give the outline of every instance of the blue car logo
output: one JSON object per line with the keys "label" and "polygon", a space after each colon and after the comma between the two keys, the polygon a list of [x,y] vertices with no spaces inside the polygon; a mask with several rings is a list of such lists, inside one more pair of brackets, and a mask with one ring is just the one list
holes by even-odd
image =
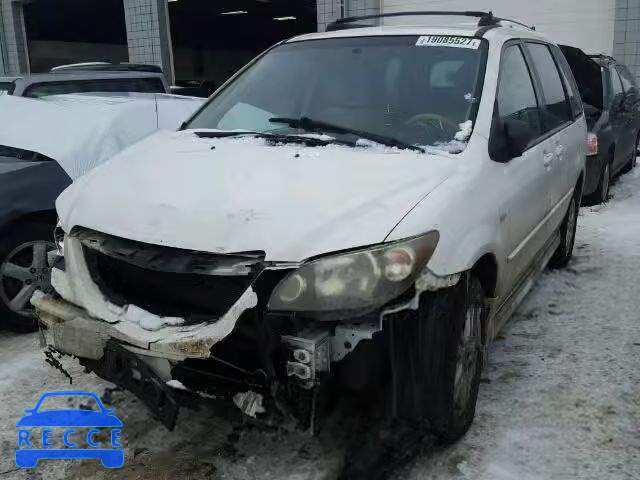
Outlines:
{"label": "blue car logo", "polygon": [[[114,414],[114,410],[105,408],[96,394],[82,391],[60,391],[43,394],[34,408],[25,410],[26,415],[17,422],[18,432],[18,448],[15,452],[15,464],[21,468],[31,468],[36,466],[39,459],[100,459],[105,468],[120,468],[124,462],[124,452],[119,443],[122,423]],[[100,411],[77,409],[69,409],[41,410],[42,403],[46,398],[59,396],[76,397],[92,397],[96,402]],[[100,428],[110,430],[110,448],[100,448],[101,444],[95,437],[101,432]],[[31,427],[42,428],[41,437],[32,434]],[[87,428],[92,428],[85,435],[77,432],[76,428]],[[55,448],[54,442],[63,444],[66,448]]]}

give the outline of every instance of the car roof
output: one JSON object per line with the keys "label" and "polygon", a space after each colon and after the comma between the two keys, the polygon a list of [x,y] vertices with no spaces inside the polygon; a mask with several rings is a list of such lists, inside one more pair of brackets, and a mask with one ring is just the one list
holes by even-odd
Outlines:
{"label": "car roof", "polygon": [[121,78],[135,78],[164,77],[163,73],[151,72],[123,71],[96,71],[74,70],[59,70],[59,71],[43,73],[35,73],[19,77],[15,77],[14,80],[21,79],[28,82],[51,82],[69,80],[75,80]]}
{"label": "car roof", "polygon": [[492,42],[503,42],[513,38],[533,39],[553,43],[548,37],[534,30],[515,24],[506,21],[500,24],[489,27],[479,27],[476,22],[464,22],[431,23],[403,25],[391,25],[348,28],[326,32],[310,33],[294,37],[286,41],[286,43],[333,38],[343,38],[377,36],[428,35],[466,36],[482,36]]}

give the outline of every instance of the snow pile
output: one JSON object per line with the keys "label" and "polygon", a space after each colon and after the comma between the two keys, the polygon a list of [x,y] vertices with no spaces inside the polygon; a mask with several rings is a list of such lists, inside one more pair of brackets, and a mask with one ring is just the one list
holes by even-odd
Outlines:
{"label": "snow pile", "polygon": [[473,121],[467,120],[466,122],[459,124],[460,129],[454,136],[455,140],[460,142],[464,142],[468,141],[471,136],[473,129]]}
{"label": "snow pile", "polygon": [[129,304],[123,307],[119,307],[109,303],[108,306],[109,310],[118,315],[121,320],[130,322],[138,325],[143,329],[149,331],[156,331],[166,326],[178,326],[184,323],[184,318],[178,317],[164,317],[156,315],[137,306]]}

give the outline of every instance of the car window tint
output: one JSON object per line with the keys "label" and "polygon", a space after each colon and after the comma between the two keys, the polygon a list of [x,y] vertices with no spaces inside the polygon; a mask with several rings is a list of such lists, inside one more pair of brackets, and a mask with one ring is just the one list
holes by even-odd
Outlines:
{"label": "car window tint", "polygon": [[[453,142],[460,129],[459,125],[474,119],[482,84],[487,41],[468,38],[471,48],[454,48],[438,45],[422,45],[418,36],[383,36],[375,37],[333,38],[320,41],[298,42],[281,45],[269,51],[217,94],[186,126],[192,129],[249,129],[254,131],[284,134],[299,133],[301,129],[268,120],[275,117],[299,118],[304,117],[352,130],[398,139],[406,143],[459,149],[462,142]],[[357,140],[355,134],[330,132],[341,141],[349,143]]]}
{"label": "car window tint", "polygon": [[442,88],[450,88],[456,86],[456,81],[454,77],[461,69],[464,65],[464,61],[460,60],[445,60],[434,64],[431,68],[430,75],[430,83],[431,87]]}
{"label": "car window tint", "polygon": [[111,92],[164,93],[165,89],[162,81],[158,78],[105,78],[107,79],[84,80],[67,81],[40,83],[35,84],[26,89],[24,96],[29,97],[36,98],[53,95],[76,93]]}
{"label": "car window tint", "polygon": [[510,46],[504,52],[501,67],[497,101],[499,115],[502,121],[509,119],[516,119],[527,123],[535,134],[536,139],[541,133],[540,112],[529,70],[522,52],[520,46]]}
{"label": "car window tint", "polygon": [[564,87],[556,64],[547,45],[535,43],[528,43],[528,48],[535,68],[538,74],[544,96],[546,107],[544,114],[544,124],[546,132],[551,130],[572,119],[572,115],[569,103],[566,97]]}
{"label": "car window tint", "polygon": [[[583,106],[579,87],[568,62],[566,58],[558,47],[553,47],[552,51],[560,70],[571,108],[573,118],[577,118],[583,113]],[[603,93],[600,90],[600,99]]]}

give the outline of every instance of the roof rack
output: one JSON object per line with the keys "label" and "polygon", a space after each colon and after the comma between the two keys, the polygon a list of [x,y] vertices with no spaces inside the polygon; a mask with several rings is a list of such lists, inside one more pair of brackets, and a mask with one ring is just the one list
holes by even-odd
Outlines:
{"label": "roof rack", "polygon": [[478,27],[490,27],[499,26],[501,22],[507,22],[516,24],[535,31],[535,26],[530,26],[518,21],[494,16],[492,12],[476,11],[408,11],[406,12],[391,12],[393,13],[346,17],[338,19],[328,25],[325,31],[333,31],[354,28],[360,28],[370,26],[354,23],[359,21],[393,17],[410,16],[458,16],[479,18]]}

